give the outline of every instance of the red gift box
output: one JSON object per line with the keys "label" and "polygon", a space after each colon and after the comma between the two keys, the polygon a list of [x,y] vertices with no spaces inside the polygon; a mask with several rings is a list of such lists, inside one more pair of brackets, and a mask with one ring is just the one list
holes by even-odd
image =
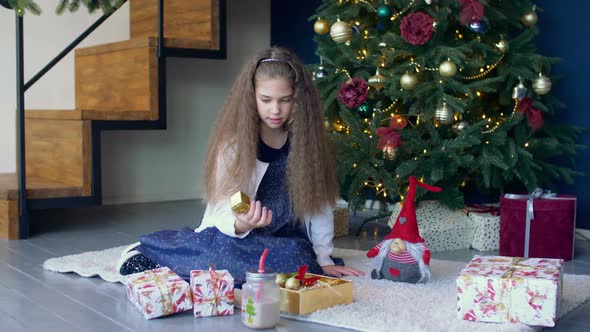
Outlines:
{"label": "red gift box", "polygon": [[570,261],[573,257],[575,230],[576,196],[559,195],[536,191],[530,195],[518,195],[508,194],[500,198],[500,233],[499,254],[503,256],[548,258],[559,258]]}

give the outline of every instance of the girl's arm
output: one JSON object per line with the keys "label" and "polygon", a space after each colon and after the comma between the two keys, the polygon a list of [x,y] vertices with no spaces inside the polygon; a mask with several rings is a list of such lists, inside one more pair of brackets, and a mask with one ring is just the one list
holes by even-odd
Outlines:
{"label": "girl's arm", "polygon": [[[214,203],[208,202],[203,218],[199,227],[194,232],[199,232],[208,227],[215,227],[224,234],[233,237],[245,238],[249,233],[249,231],[240,232],[236,232],[235,223],[236,219],[231,208],[230,197],[225,197]],[[230,145],[220,150],[216,167],[216,182],[219,183],[225,178],[228,172],[227,167],[230,163],[232,158],[235,154],[235,147]],[[250,195],[251,193],[245,193]]]}
{"label": "girl's arm", "polygon": [[224,234],[233,237],[245,238],[249,234],[250,230],[240,233],[236,233],[236,229],[234,225],[236,219],[231,209],[230,205],[229,196],[227,199],[223,199],[215,204],[208,204],[200,226],[194,232],[199,232],[208,227],[215,227]]}
{"label": "girl's arm", "polygon": [[315,252],[317,257],[317,261],[322,268],[324,273],[330,275],[338,277],[345,276],[363,276],[364,272],[351,267],[343,266],[336,266],[331,257],[334,248],[333,241],[334,232],[333,213],[332,207],[326,207],[321,213],[308,219],[310,223],[307,223],[308,231]]}
{"label": "girl's arm", "polygon": [[317,257],[317,261],[320,266],[334,265],[334,263],[330,256],[332,253],[334,248],[333,241],[334,231],[333,216],[333,212],[332,208],[328,206],[322,210],[319,214],[312,216],[308,218],[309,222],[307,225],[308,229],[308,234],[312,243],[314,251]]}

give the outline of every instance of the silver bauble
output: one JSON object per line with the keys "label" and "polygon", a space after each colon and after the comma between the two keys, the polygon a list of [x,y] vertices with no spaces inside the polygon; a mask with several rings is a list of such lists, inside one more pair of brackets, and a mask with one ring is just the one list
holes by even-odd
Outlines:
{"label": "silver bauble", "polygon": [[401,76],[400,80],[400,84],[403,89],[408,90],[412,90],[417,86],[418,80],[417,76],[415,74],[406,72],[406,73]]}
{"label": "silver bauble", "polygon": [[547,94],[551,89],[552,85],[552,83],[550,79],[546,76],[545,76],[540,73],[538,78],[534,80],[532,84],[533,90],[536,94],[541,95]]}
{"label": "silver bauble", "polygon": [[512,99],[518,100],[519,101],[526,97],[527,92],[527,88],[524,85],[521,79],[518,84],[518,85],[513,88]]}
{"label": "silver bauble", "polygon": [[462,121],[455,123],[452,127],[452,129],[458,134],[462,133],[463,131],[469,127],[469,123],[468,123],[465,121]]}
{"label": "silver bauble", "polygon": [[448,107],[446,103],[447,102],[443,102],[440,108],[436,109],[435,114],[435,118],[436,122],[442,125],[446,125],[452,123],[454,120],[454,114]]}
{"label": "silver bauble", "polygon": [[338,43],[345,43],[351,41],[352,37],[352,27],[351,23],[340,21],[339,20],[333,24],[330,29],[330,35],[333,40]]}
{"label": "silver bauble", "polygon": [[507,40],[501,39],[503,40],[498,41],[495,45],[495,46],[501,53],[505,53],[508,52],[509,48],[509,44]]}
{"label": "silver bauble", "polygon": [[457,71],[457,67],[452,61],[448,60],[443,62],[439,65],[439,72],[442,77],[447,78],[453,77],[456,73]]}

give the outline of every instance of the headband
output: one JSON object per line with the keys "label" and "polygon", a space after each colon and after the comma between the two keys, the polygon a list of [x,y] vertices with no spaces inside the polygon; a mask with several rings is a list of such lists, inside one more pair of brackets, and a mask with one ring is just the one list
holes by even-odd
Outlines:
{"label": "headband", "polygon": [[291,68],[295,74],[295,81],[299,80],[298,79],[298,73],[297,71],[291,62],[287,60],[278,59],[274,58],[263,58],[259,60],[256,67],[258,68],[258,66],[262,63],[274,62],[278,62],[287,63]]}

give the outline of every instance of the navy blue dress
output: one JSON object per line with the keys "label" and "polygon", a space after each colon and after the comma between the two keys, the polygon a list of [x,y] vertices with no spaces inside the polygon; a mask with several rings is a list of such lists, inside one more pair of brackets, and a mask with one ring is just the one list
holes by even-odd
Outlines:
{"label": "navy blue dress", "polygon": [[273,212],[273,220],[269,226],[252,230],[245,238],[238,238],[227,236],[214,227],[209,227],[198,233],[188,228],[180,230],[165,230],[146,235],[140,237],[141,246],[138,248],[144,256],[163,266],[167,266],[184,279],[189,279],[190,270],[205,270],[213,263],[218,270],[226,269],[232,274],[238,287],[245,282],[245,271],[257,269],[260,256],[266,247],[269,251],[265,265],[266,269],[278,272],[296,272],[301,265],[309,265],[308,272],[321,274],[322,270],[318,263],[304,223],[297,222],[288,195],[286,180],[287,160],[289,149],[288,141],[280,150],[269,147],[260,140],[258,159],[269,164],[266,172],[262,179],[256,194],[256,200],[260,201]]}

